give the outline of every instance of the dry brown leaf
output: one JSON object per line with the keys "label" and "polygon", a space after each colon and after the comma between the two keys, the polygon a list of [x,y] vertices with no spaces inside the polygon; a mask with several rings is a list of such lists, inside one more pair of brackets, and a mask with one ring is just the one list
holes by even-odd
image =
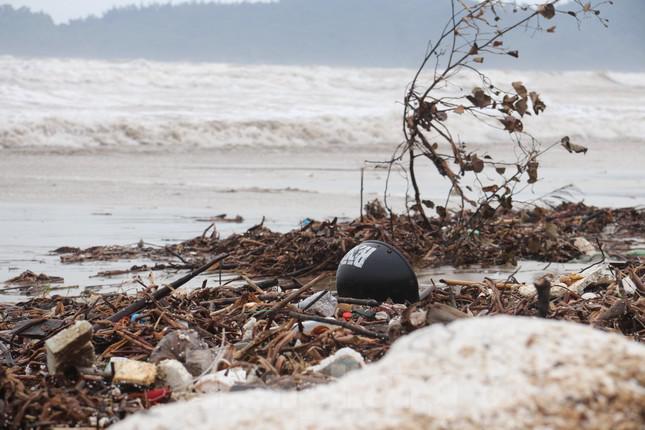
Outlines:
{"label": "dry brown leaf", "polygon": [[482,187],[482,191],[487,192],[494,193],[498,191],[499,190],[499,186],[495,184],[493,184],[491,185]]}
{"label": "dry brown leaf", "polygon": [[477,107],[482,108],[489,106],[492,102],[492,98],[485,93],[481,88],[474,88],[471,95],[466,97],[471,103]]}
{"label": "dry brown leaf", "polygon": [[573,153],[586,153],[588,150],[588,148],[581,145],[571,143],[569,138],[570,137],[566,136],[561,139],[561,143],[562,145],[568,152]]}
{"label": "dry brown leaf", "polygon": [[510,133],[519,132],[523,132],[523,124],[521,120],[512,116],[507,116],[504,118],[499,120],[504,126],[505,131],[506,129]]}
{"label": "dry brown leaf", "polygon": [[483,160],[479,159],[476,155],[472,155],[471,160],[471,165],[474,172],[479,173],[484,170],[484,164]]}
{"label": "dry brown leaf", "polygon": [[551,3],[546,3],[541,5],[540,5],[537,10],[539,14],[546,18],[547,19],[552,19],[555,15],[556,11],[554,5]]}
{"label": "dry brown leaf", "polygon": [[540,95],[535,92],[530,92],[529,95],[530,98],[533,106],[533,110],[536,115],[540,115],[538,114],[546,109],[546,106],[540,98],[539,96]]}
{"label": "dry brown leaf", "polygon": [[514,108],[519,114],[523,117],[527,111],[528,107],[528,104],[525,98],[521,99],[515,103]]}
{"label": "dry brown leaf", "polygon": [[523,83],[520,81],[514,81],[516,82],[512,82],[512,86],[518,95],[522,98],[526,98],[528,94],[527,90]]}

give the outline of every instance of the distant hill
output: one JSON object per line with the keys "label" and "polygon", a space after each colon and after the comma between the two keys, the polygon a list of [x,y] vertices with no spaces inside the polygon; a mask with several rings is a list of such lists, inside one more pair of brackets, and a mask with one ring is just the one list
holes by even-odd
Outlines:
{"label": "distant hill", "polygon": [[[0,55],[73,57],[115,59],[145,58],[155,60],[290,64],[315,64],[361,66],[412,67],[417,66],[429,39],[436,36],[449,16],[449,0],[283,0],[277,3],[210,4],[197,3],[113,9],[100,17],[91,17],[56,26],[48,15],[0,5]],[[570,17],[558,17],[556,34],[542,34],[532,37],[532,31],[520,32],[511,41],[521,52],[521,62],[510,58],[486,60],[486,66],[549,69],[602,69],[645,70],[645,0],[615,0],[615,5],[607,8],[605,16],[610,19],[610,28],[606,29],[594,20],[584,22],[581,31]]]}

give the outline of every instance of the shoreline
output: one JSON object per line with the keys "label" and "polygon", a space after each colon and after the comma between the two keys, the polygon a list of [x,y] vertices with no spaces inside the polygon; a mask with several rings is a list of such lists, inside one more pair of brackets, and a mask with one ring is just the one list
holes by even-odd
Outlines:
{"label": "shoreline", "polygon": [[[70,154],[1,152],[0,165],[0,282],[13,277],[25,270],[62,276],[74,284],[91,286],[95,283],[88,274],[119,268],[115,265],[95,263],[84,266],[62,266],[48,252],[61,246],[85,247],[110,244],[126,245],[142,241],[161,245],[188,239],[200,234],[210,224],[199,220],[222,214],[244,217],[242,223],[216,223],[222,237],[241,232],[265,218],[265,225],[278,232],[285,232],[297,227],[304,218],[323,220],[338,217],[341,222],[360,216],[360,171],[364,160],[386,160],[389,154],[382,149],[339,153],[317,150],[235,151],[205,150],[187,153],[100,153],[85,152]],[[645,203],[645,191],[639,184],[645,182],[645,172],[639,167],[645,164],[645,153],[637,150],[638,142],[616,152],[611,144],[591,145],[588,156],[568,155],[560,147],[545,155],[540,176],[546,178],[524,193],[525,199],[533,199],[569,183],[581,184],[579,192],[568,197],[598,206],[636,206]],[[382,198],[387,172],[383,169],[368,169],[365,173],[363,202]],[[406,179],[395,171],[390,178],[391,191],[387,200],[398,213],[405,208]],[[448,184],[437,176],[422,174],[420,178],[432,200],[443,201]]]}

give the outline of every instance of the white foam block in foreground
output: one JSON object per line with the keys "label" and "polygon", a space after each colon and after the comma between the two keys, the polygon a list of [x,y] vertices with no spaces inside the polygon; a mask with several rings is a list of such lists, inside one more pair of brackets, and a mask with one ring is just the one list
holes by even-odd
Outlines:
{"label": "white foam block in foreground", "polygon": [[501,316],[461,320],[446,326],[439,325],[420,330],[396,342],[385,358],[334,383],[299,392],[252,391],[211,395],[187,402],[157,407],[145,413],[137,414],[114,426],[114,430],[211,429],[368,429],[463,429],[486,428],[494,429],[547,428],[553,429],[600,428],[642,429],[645,425],[645,347],[621,337],[571,323]]}

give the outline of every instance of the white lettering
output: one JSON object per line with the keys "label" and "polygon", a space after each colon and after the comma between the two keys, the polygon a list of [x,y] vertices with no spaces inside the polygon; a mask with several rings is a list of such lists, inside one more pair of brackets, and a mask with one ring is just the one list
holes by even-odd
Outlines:
{"label": "white lettering", "polygon": [[341,261],[341,265],[352,265],[358,268],[362,268],[367,260],[376,249],[376,248],[369,245],[360,245],[349,251]]}

